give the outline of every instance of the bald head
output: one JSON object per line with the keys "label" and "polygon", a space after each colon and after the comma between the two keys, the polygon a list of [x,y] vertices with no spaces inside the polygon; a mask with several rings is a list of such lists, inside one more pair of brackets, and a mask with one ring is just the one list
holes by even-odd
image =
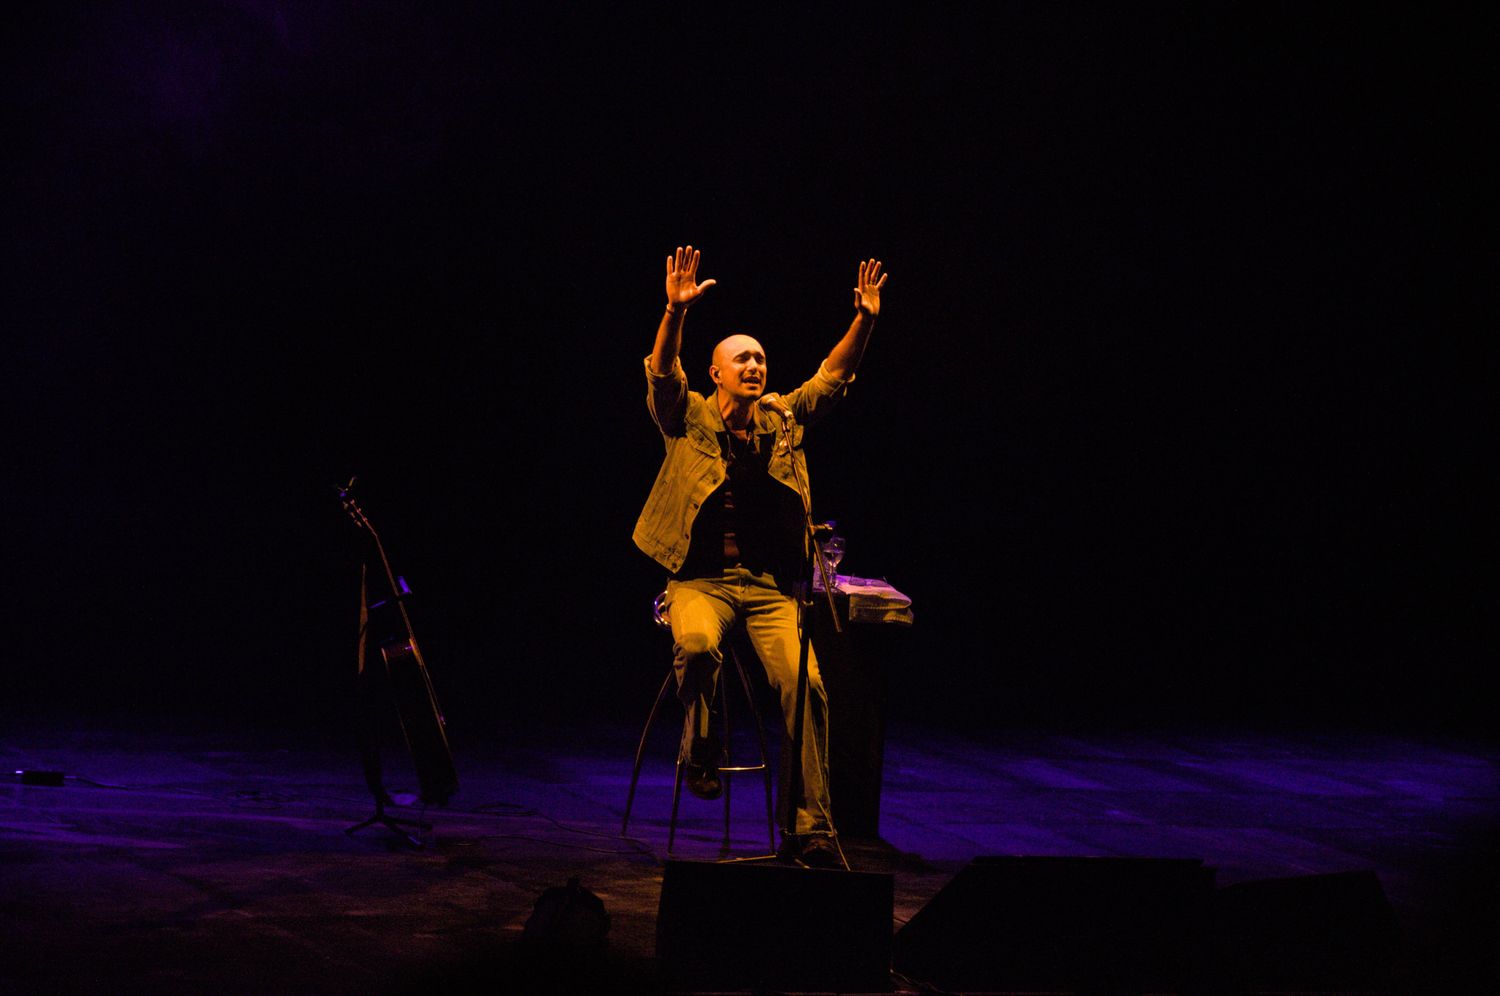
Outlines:
{"label": "bald head", "polygon": [[759,397],[764,391],[766,380],[766,360],[764,351],[759,342],[748,335],[736,334],[726,338],[714,347],[710,375],[718,391],[734,402],[747,405]]}
{"label": "bald head", "polygon": [[712,363],[716,366],[721,366],[727,363],[735,355],[748,351],[758,353],[764,360],[764,352],[759,342],[750,336],[742,334],[736,334],[727,337],[718,343],[714,348],[712,355]]}

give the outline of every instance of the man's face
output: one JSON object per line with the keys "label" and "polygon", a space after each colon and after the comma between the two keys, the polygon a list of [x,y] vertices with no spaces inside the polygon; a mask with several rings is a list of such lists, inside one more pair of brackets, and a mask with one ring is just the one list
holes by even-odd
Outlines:
{"label": "man's face", "polygon": [[727,338],[715,347],[710,374],[718,389],[735,398],[752,401],[760,397],[764,390],[767,367],[763,349],[755,339],[744,335],[735,335]]}

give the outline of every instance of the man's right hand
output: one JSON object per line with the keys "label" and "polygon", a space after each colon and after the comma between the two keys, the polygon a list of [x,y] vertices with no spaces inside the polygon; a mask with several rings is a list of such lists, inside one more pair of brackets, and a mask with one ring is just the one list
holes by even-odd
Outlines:
{"label": "man's right hand", "polygon": [[674,256],[669,256],[666,261],[666,291],[668,307],[674,309],[685,309],[700,297],[710,287],[717,282],[711,278],[700,284],[695,281],[701,253],[690,246],[677,248]]}

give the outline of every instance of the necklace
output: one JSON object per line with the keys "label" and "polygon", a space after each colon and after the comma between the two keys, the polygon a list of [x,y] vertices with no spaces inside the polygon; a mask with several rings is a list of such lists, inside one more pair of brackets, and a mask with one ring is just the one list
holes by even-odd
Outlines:
{"label": "necklace", "polygon": [[756,436],[751,427],[737,429],[726,427],[726,462],[733,463],[737,457],[753,455],[758,451]]}

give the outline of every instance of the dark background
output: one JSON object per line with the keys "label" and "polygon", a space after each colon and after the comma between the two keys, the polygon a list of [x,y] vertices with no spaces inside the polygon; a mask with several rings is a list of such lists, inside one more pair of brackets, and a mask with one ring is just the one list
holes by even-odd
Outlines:
{"label": "dark background", "polygon": [[690,241],[717,285],[689,318],[684,364],[701,389],[713,341],[742,330],[766,344],[777,390],[803,380],[849,323],[856,261],[878,256],[891,274],[880,324],[848,401],[809,441],[816,515],[842,523],[849,574],[883,576],[913,598],[916,626],[889,635],[897,709],[919,720],[996,725],[1190,722],[1480,729],[1490,710],[1477,682],[1492,662],[1493,570],[1477,569],[1491,460],[1483,354],[1465,354],[1462,313],[1494,266],[1477,248],[1481,165],[1458,156],[1449,134],[1490,130],[1493,90],[1459,53],[1486,25],[1442,24],[1425,8],[1257,3],[911,5],[894,12],[765,7],[729,12],[243,0],[239,2],[27,5],[7,29],[4,301],[7,452],[4,492],[7,704],[173,724],[201,720],[340,729],[349,713],[360,560],[371,551],[341,510],[335,488],[350,479],[416,597],[414,621],[455,738],[502,736],[523,725],[642,714],[668,657],[648,608],[664,577],[629,541],[660,456],[640,369],[661,310],[663,258]]}

